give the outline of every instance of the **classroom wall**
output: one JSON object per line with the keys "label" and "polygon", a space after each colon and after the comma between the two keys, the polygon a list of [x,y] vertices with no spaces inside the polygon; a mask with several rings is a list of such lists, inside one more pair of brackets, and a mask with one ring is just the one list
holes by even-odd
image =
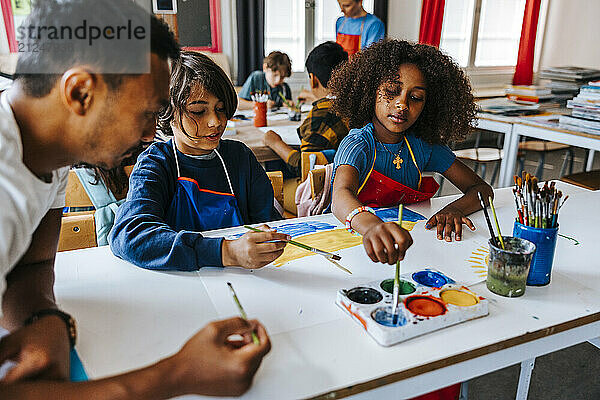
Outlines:
{"label": "classroom wall", "polygon": [[541,68],[552,66],[561,66],[570,65],[594,68],[600,68],[600,52],[598,48],[598,39],[600,35],[600,1],[594,0],[550,0],[540,63]]}
{"label": "classroom wall", "polygon": [[401,1],[393,0],[389,2],[388,9],[388,36],[392,38],[413,41],[418,41],[419,34],[422,0],[403,0]]}

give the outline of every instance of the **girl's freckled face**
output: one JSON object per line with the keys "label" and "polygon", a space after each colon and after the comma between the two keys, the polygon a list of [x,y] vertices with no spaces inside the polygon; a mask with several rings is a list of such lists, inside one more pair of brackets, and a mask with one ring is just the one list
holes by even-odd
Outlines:
{"label": "girl's freckled face", "polygon": [[424,77],[418,67],[413,64],[402,64],[395,79],[383,83],[378,89],[375,107],[375,115],[378,121],[389,131],[395,133],[402,133],[411,127],[416,121],[420,115],[424,107],[426,99],[426,85]]}

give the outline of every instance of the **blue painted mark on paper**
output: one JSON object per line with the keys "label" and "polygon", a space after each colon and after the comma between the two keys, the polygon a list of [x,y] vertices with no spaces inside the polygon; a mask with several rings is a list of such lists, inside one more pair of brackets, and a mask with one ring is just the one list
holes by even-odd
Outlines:
{"label": "blue painted mark on paper", "polygon": [[[294,237],[317,232],[335,229],[337,227],[326,222],[314,221],[309,222],[300,222],[283,224],[275,227],[277,231]],[[375,210],[377,216],[385,222],[396,221],[398,214],[398,208],[393,207],[389,208],[380,208]],[[425,220],[426,218],[420,214],[405,208],[404,207],[403,216],[403,220],[406,221],[416,222],[420,220]],[[237,239],[248,231],[245,231],[241,233],[229,236],[227,238]]]}
{"label": "blue painted mark on paper", "polygon": [[[273,227],[280,233],[287,234],[293,237],[295,237],[320,231],[330,230],[336,228],[336,226],[327,223],[315,221],[316,222],[309,222],[289,223]],[[232,238],[238,238],[247,232],[242,232],[242,233],[230,236]]]}
{"label": "blue painted mark on paper", "polygon": [[[385,222],[397,221],[398,217],[398,207],[392,207],[388,208],[380,208],[375,210],[376,215]],[[405,207],[403,211],[403,221],[408,221],[415,222],[426,219],[424,216]]]}

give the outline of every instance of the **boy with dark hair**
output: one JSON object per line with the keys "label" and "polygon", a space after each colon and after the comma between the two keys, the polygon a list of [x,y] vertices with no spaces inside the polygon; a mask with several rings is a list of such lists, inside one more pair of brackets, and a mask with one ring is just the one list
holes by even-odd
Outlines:
{"label": "boy with dark hair", "polygon": [[[262,359],[271,347],[265,329],[256,321],[248,322],[239,318],[211,323],[188,341],[179,352],[146,368],[92,382],[64,382],[69,376],[69,354],[76,340],[76,329],[73,319],[58,308],[53,293],[54,266],[69,166],[82,163],[109,168],[116,166],[143,142],[151,142],[155,133],[157,113],[167,104],[169,84],[169,59],[179,58],[179,47],[167,26],[130,1],[114,0],[45,0],[37,2],[24,25],[28,30],[18,32],[26,53],[20,53],[14,85],[0,96],[0,247],[0,324],[10,332],[0,340],[0,365],[9,359],[17,363],[0,382],[0,399],[169,398],[185,394],[238,395],[247,390]],[[248,336],[254,329],[258,333],[260,345],[245,341],[241,347],[232,346],[228,338],[232,335]],[[69,38],[69,32],[85,25],[78,37]],[[64,32],[65,40],[56,39]]]}
{"label": "boy with dark hair", "polygon": [[268,108],[279,107],[283,105],[282,95],[288,100],[292,100],[291,91],[289,85],[283,81],[291,75],[291,62],[287,54],[277,51],[273,51],[264,59],[262,71],[253,71],[246,80],[239,93],[239,109],[248,109],[253,107],[252,98],[252,94],[260,92],[267,93],[269,97],[267,104]]}
{"label": "boy with dark hair", "polygon": [[[320,44],[311,51],[305,63],[312,93],[317,100],[313,103],[313,107],[304,121],[297,131],[301,141],[301,151],[316,152],[330,149],[336,150],[341,140],[348,134],[348,127],[337,115],[330,111],[331,103],[328,86],[329,80],[334,69],[348,59],[348,55],[339,44],[330,41]],[[276,132],[266,131],[263,142],[279,155],[293,175],[299,176],[300,170],[300,152],[286,144]]]}

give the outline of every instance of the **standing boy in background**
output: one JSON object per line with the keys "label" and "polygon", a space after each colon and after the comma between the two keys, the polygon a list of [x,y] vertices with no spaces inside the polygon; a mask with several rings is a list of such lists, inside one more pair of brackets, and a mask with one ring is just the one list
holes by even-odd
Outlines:
{"label": "standing boy in background", "polygon": [[385,27],[382,21],[372,14],[366,12],[362,5],[362,0],[338,0],[343,16],[338,18],[336,22],[336,42],[344,47],[350,56],[376,42],[384,38],[385,34]]}
{"label": "standing boy in background", "polygon": [[284,82],[286,78],[291,76],[291,62],[287,54],[277,51],[273,51],[264,59],[262,71],[253,71],[246,80],[239,93],[239,109],[250,109],[253,107],[252,94],[262,92],[268,94],[269,98],[267,102],[268,108],[279,107],[283,105],[282,95],[289,101],[292,97],[291,90],[288,84]]}

